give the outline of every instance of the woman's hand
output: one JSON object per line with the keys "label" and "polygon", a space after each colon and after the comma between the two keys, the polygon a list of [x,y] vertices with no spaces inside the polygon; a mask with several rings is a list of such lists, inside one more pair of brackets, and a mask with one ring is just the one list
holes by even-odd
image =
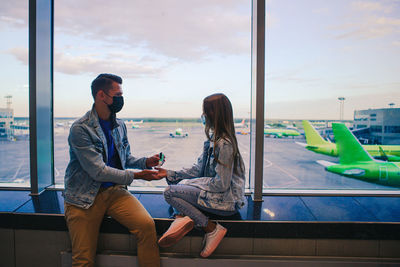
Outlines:
{"label": "woman's hand", "polygon": [[159,171],[149,170],[143,170],[139,172],[137,172],[134,174],[136,179],[142,179],[148,181],[159,180],[165,177],[166,176],[162,176]]}
{"label": "woman's hand", "polygon": [[163,177],[161,178],[167,177],[167,170],[162,168],[156,168],[158,171],[158,176]]}

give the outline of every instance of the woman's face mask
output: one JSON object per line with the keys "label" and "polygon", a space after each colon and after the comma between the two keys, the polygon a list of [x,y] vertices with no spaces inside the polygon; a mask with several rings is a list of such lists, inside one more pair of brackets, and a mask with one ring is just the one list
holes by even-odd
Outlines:
{"label": "woman's face mask", "polygon": [[[109,109],[112,113],[117,113],[123,108],[124,102],[123,96],[113,96],[113,103],[111,104],[107,104],[107,105]],[[105,93],[107,96],[112,97],[110,96]]]}
{"label": "woman's face mask", "polygon": [[201,117],[201,121],[204,126],[206,123],[206,118],[204,114],[202,114]]}

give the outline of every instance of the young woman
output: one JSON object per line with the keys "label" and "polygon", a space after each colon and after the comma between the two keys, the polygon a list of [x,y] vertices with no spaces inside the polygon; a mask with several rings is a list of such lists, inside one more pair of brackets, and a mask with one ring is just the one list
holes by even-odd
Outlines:
{"label": "young woman", "polygon": [[243,160],[239,151],[234,126],[232,106],[228,98],[223,94],[213,94],[203,99],[203,109],[202,120],[205,127],[205,132],[207,139],[204,143],[203,154],[198,158],[198,162],[189,169],[185,169],[178,171],[159,169],[161,175],[167,178],[168,186],[164,192],[165,200],[179,213],[171,225],[158,242],[161,247],[167,247],[176,243],[195,226],[203,228],[206,233],[203,242],[202,257],[208,257],[216,248],[227,232],[226,228],[208,219],[203,211],[222,216],[229,216],[235,214],[244,204],[244,188],[245,180]]}

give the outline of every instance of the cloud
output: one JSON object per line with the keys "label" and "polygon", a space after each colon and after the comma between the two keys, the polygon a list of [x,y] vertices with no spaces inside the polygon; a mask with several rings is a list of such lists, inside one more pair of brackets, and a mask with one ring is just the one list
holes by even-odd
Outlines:
{"label": "cloud", "polygon": [[[165,1],[129,1],[121,0],[110,2],[105,0],[89,1],[71,0],[73,1],[56,2],[55,26],[58,32],[113,43],[122,43],[133,48],[144,48],[153,53],[161,54],[169,57],[187,60],[199,59],[212,53],[225,54],[241,54],[250,52],[250,7],[248,1],[199,1],[194,4],[190,1],[171,0]],[[243,5],[247,12],[243,12]]]}
{"label": "cloud", "polygon": [[318,8],[312,9],[312,13],[321,15],[325,15],[329,14],[330,10],[329,8],[325,7],[323,8]]}
{"label": "cloud", "polygon": [[28,48],[20,47],[16,47],[8,50],[6,52],[12,55],[19,61],[23,64],[26,65],[28,65]]}
{"label": "cloud", "polygon": [[393,11],[394,7],[386,2],[386,3],[381,2],[361,1],[356,1],[358,2],[353,2],[352,5],[353,8],[356,9],[363,11],[382,11],[386,13],[389,13]]}
{"label": "cloud", "polygon": [[119,57],[115,57],[108,55],[104,58],[99,55],[94,54],[92,55],[71,56],[63,53],[55,53],[55,71],[61,73],[73,75],[86,73],[94,75],[105,72],[110,73],[117,73],[126,78],[136,78],[144,76],[152,76],[157,77],[162,73],[163,69],[140,63],[141,62],[133,62]]}
{"label": "cloud", "polygon": [[348,17],[344,18],[345,22],[333,29],[341,31],[342,33],[336,35],[335,38],[340,40],[349,38],[358,39],[372,39],[381,38],[389,36],[393,36],[397,37],[400,33],[400,18],[398,17],[399,7],[395,1],[383,1],[381,2],[361,1],[351,3],[350,8],[351,13]]}
{"label": "cloud", "polygon": [[[250,54],[251,22],[251,8],[249,0],[223,0],[183,1],[179,0],[145,1],[117,0],[112,1],[104,0],[83,1],[77,0],[70,0],[66,1],[55,1],[55,25],[56,37],[62,35],[81,38],[85,40],[94,40],[114,45],[145,49],[150,54],[159,54],[168,57],[188,61],[206,58],[211,54],[227,55]],[[0,22],[15,26],[26,26],[28,11],[26,1],[5,1],[0,11]]]}
{"label": "cloud", "polygon": [[3,26],[9,25],[20,28],[21,27],[27,27],[28,25],[28,1],[2,1],[0,11],[0,28]]}
{"label": "cloud", "polygon": [[[118,73],[124,77],[129,78],[136,78],[144,76],[148,76],[159,77],[163,72],[165,67],[154,67],[153,65],[147,64],[148,59],[144,59],[127,56],[123,57],[118,53],[113,53],[104,55],[94,54],[90,54],[75,56],[70,55],[66,53],[55,53],[54,57],[55,65],[55,71],[61,73],[73,75],[86,73],[95,75],[99,73],[109,72],[110,73]],[[28,65],[28,48],[17,47],[8,50],[7,52],[13,56],[24,65]]]}
{"label": "cloud", "polygon": [[351,23],[342,25],[340,28],[348,32],[341,34],[336,36],[336,39],[354,38],[361,39],[372,39],[380,37],[383,37],[396,34],[396,35],[400,33],[400,19],[396,18],[391,18],[373,16],[361,22]]}

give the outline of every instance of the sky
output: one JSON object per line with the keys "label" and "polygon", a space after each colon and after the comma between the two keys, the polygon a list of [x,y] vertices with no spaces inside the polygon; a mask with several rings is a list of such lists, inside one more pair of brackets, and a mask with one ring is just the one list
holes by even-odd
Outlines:
{"label": "sky", "polygon": [[[72,0],[55,1],[55,29],[54,113],[56,117],[78,117],[90,109],[93,101],[90,91],[90,83],[100,73],[106,72],[120,75],[124,80],[123,85],[125,105],[119,117],[200,117],[203,97],[217,92],[226,93],[233,105],[235,117],[248,117],[250,113],[251,81],[251,1],[231,0],[181,1],[177,0],[147,1],[116,0],[112,2],[101,0],[84,1]],[[394,102],[400,108],[400,0],[366,1],[346,0],[328,1],[308,0],[302,1],[272,0],[267,2],[266,53],[266,89],[265,110],[267,119],[339,119],[339,96],[345,97],[344,119],[353,119],[354,109],[383,108]],[[5,95],[12,94],[15,116],[28,116],[28,48],[27,1],[3,0],[0,15],[0,61],[2,65],[0,92],[0,108],[5,106]]]}

